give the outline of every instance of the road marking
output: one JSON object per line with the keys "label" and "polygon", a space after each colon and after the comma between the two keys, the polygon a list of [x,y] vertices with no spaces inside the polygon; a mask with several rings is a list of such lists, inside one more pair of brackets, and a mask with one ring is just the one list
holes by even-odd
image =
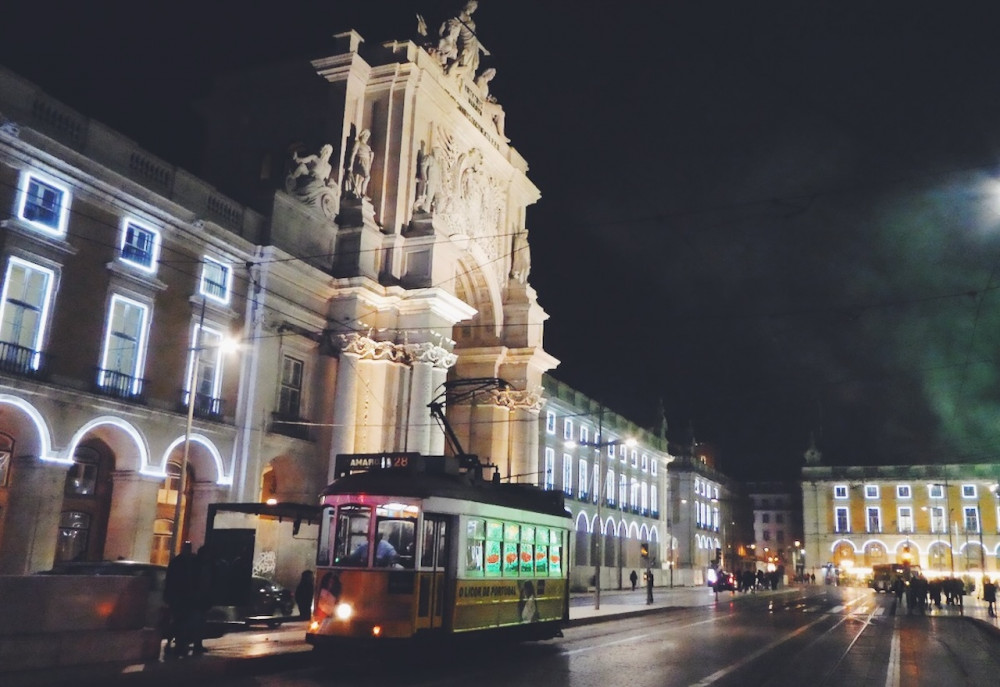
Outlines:
{"label": "road marking", "polygon": [[893,624],[893,631],[891,641],[890,652],[885,683],[886,687],[899,687],[900,683],[900,648],[899,621],[897,617]]}

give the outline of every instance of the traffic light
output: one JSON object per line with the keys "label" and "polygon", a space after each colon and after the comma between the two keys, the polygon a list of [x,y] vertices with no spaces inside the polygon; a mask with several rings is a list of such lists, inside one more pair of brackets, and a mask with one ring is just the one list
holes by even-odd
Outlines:
{"label": "traffic light", "polygon": [[643,558],[648,558],[649,554],[649,547],[648,543],[644,542],[640,544],[640,553]]}
{"label": "traffic light", "polygon": [[715,551],[715,559],[717,562],[721,562],[722,558],[722,552],[721,548],[716,548]]}

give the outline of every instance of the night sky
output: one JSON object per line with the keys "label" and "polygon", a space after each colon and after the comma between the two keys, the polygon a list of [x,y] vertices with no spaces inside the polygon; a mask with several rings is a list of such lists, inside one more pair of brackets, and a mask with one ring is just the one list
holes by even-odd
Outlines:
{"label": "night sky", "polygon": [[[1000,453],[1000,184],[997,179],[1000,144],[1000,12],[990,2],[619,2],[606,4],[513,0],[482,0],[474,18],[497,75],[490,87],[507,112],[506,133],[526,160],[543,199],[528,214],[532,253],[531,282],[548,314],[544,347],[562,362],[553,375],[643,426],[657,426],[662,402],[672,440],[714,443],[723,469],[740,478],[793,477],[812,434],[829,463],[860,464],[994,460]],[[107,123],[161,156],[197,173],[200,133],[194,102],[209,88],[214,73],[292,57],[316,57],[331,49],[330,35],[354,27],[371,43],[416,37],[416,13],[422,13],[432,33],[462,2],[365,0],[338,2],[184,0],[170,3],[70,2],[5,8],[0,31],[0,61],[82,112]]]}

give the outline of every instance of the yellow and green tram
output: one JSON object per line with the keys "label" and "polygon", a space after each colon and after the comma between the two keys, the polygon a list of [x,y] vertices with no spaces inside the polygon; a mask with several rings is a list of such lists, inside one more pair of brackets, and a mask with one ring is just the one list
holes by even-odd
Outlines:
{"label": "yellow and green tram", "polygon": [[565,559],[571,522],[561,494],[526,485],[483,480],[479,464],[471,465],[468,458],[410,454],[338,456],[338,474],[344,474],[325,489],[317,553],[317,591],[306,641],[317,647],[349,639],[378,641],[501,631],[532,639],[556,637],[568,615],[568,571]]}

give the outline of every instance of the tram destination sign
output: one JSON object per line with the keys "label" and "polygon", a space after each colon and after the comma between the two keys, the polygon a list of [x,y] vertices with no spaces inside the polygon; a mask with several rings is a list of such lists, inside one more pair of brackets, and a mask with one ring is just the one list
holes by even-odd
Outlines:
{"label": "tram destination sign", "polygon": [[335,477],[339,479],[349,475],[367,472],[392,469],[421,470],[424,458],[421,454],[412,452],[404,452],[400,453],[350,454],[340,454],[335,457]]}

